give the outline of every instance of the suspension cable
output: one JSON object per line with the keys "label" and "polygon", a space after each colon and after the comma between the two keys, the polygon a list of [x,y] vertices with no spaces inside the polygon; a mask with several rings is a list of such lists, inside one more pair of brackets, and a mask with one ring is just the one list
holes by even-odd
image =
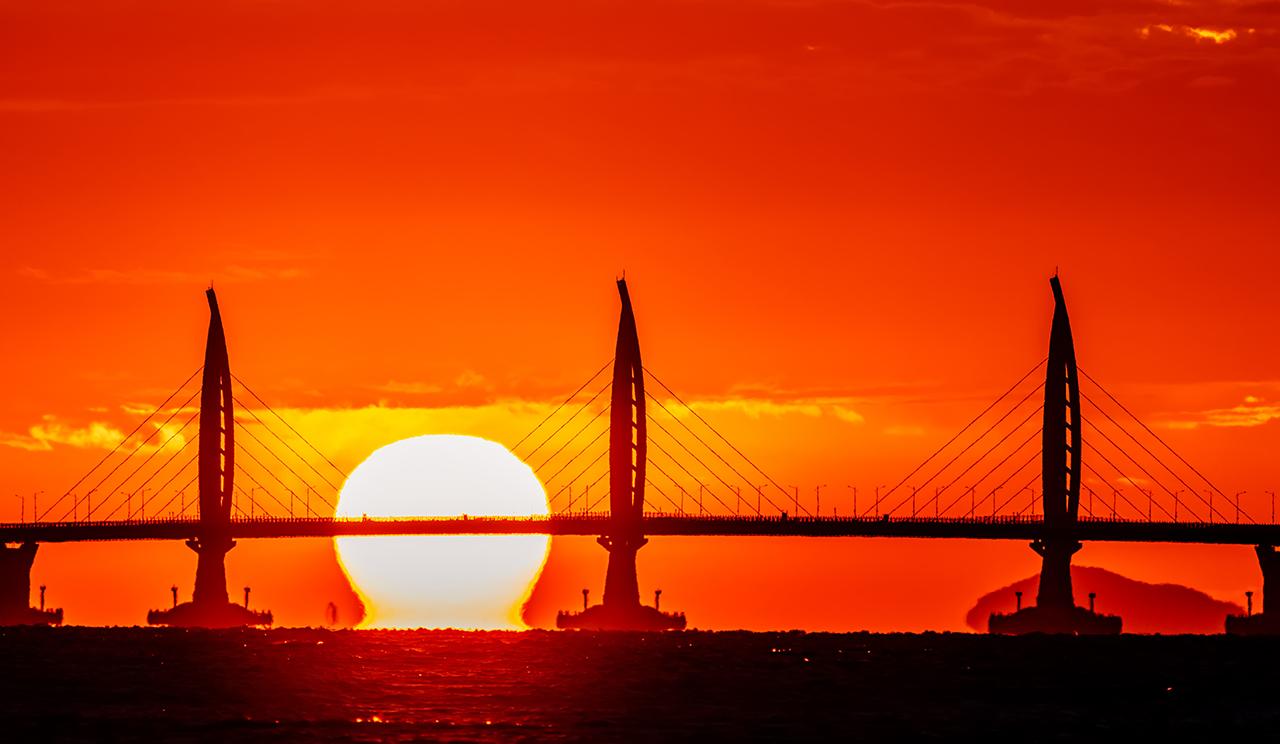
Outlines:
{"label": "suspension cable", "polygon": [[294,427],[269,405],[240,378],[232,374],[236,382],[248,392],[267,410],[271,413],[293,433],[297,436],[314,452],[318,455],[341,476],[345,479],[347,474],[335,464],[298,431]]}
{"label": "suspension cable", "polygon": [[600,374],[615,360],[611,357],[585,382],[517,442],[510,448],[513,452],[549,421],[567,405],[588,386],[597,379]]}
{"label": "suspension cable", "polygon": [[48,507],[33,521],[40,521],[55,507],[109,459],[114,455],[149,421],[157,414],[182,390],[202,371],[204,365],[201,365],[155,409],[149,414],[127,435],[89,470]]}
{"label": "suspension cable", "polygon": [[[871,509],[878,510],[879,504],[904,484],[912,477],[963,435],[967,431],[1011,394],[1047,361],[1046,356],[981,412],[969,422],[949,440],[931,454],[882,497],[877,497]],[[864,516],[870,510],[864,510],[863,515]]]}

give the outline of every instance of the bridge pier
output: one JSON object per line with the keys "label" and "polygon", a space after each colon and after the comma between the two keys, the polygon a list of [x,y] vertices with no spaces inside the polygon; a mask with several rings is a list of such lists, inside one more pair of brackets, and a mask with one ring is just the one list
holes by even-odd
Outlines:
{"label": "bridge pier", "polygon": [[604,598],[601,604],[584,608],[582,612],[561,611],[557,615],[556,626],[563,629],[616,630],[644,630],[653,631],[682,629],[686,627],[686,619],[683,613],[663,613],[656,605],[658,597],[655,593],[655,606],[641,605],[637,577],[636,559],[639,548],[648,542],[646,538],[622,539],[600,537],[597,542],[609,552]]}
{"label": "bridge pier", "polygon": [[1076,539],[1038,539],[1030,544],[1031,548],[1043,558],[1035,606],[1018,609],[1010,614],[992,613],[989,618],[989,632],[995,634],[1048,633],[1082,635],[1099,635],[1120,634],[1123,622],[1119,616],[1105,615],[1094,612],[1092,605],[1088,608],[1075,606],[1071,576],[1071,559],[1083,546]]}
{"label": "bridge pier", "polygon": [[180,603],[169,609],[150,610],[147,615],[147,624],[186,627],[221,628],[271,625],[274,617],[270,611],[256,612],[230,601],[226,587],[225,556],[236,544],[231,540],[210,540],[190,539],[186,545],[197,554],[196,580],[191,602]]}
{"label": "bridge pier", "polygon": [[1255,548],[1263,578],[1260,612],[1255,614],[1239,615],[1228,615],[1225,622],[1226,633],[1241,635],[1280,635],[1280,606],[1274,607],[1272,612],[1268,612],[1268,591],[1275,591],[1280,598],[1280,555],[1273,545],[1259,545]]}
{"label": "bridge pier", "polygon": [[0,625],[60,625],[63,619],[63,609],[49,610],[30,607],[30,573],[39,545],[33,542],[25,542],[13,547],[0,543]]}

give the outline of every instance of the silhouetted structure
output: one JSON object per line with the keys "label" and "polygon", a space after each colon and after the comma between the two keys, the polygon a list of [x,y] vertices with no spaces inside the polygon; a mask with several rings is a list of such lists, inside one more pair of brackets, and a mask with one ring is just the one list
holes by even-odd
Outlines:
{"label": "silhouetted structure", "polygon": [[198,556],[193,600],[166,610],[151,610],[147,615],[148,624],[193,627],[233,627],[272,624],[271,612],[255,612],[229,601],[226,585],[225,556],[236,544],[230,537],[230,520],[233,501],[234,477],[234,415],[231,373],[225,337],[214,290],[206,291],[211,314],[203,369],[199,426],[198,477],[200,524],[198,535],[186,543]]}
{"label": "silhouetted structure", "polygon": [[38,547],[36,543],[26,542],[10,548],[0,542],[0,625],[40,625],[61,624],[63,617],[63,609],[45,610],[42,602],[40,608],[30,607],[30,572]]}
{"label": "silhouetted structure", "polygon": [[647,449],[647,421],[645,407],[644,376],[634,315],[625,280],[617,282],[622,304],[615,353],[610,416],[609,480],[610,484],[610,532],[597,540],[610,553],[603,600],[599,605],[587,607],[580,613],[559,612],[556,627],[572,629],[663,630],[684,628],[687,623],[683,613],[667,613],[640,603],[636,564],[637,551],[647,543],[642,530]]}
{"label": "silhouetted structure", "polygon": [[1117,616],[1102,615],[1074,604],[1070,570],[1071,558],[1081,547],[1074,530],[1079,511],[1081,462],[1083,445],[1079,382],[1073,341],[1064,297],[1059,279],[1055,275],[1050,281],[1055,300],[1044,389],[1042,452],[1043,534],[1031,543],[1032,549],[1043,558],[1036,604],[1006,615],[994,613],[988,618],[991,633],[1034,633],[1115,634],[1121,631],[1121,619]]}
{"label": "silhouetted structure", "polygon": [[1249,610],[1247,615],[1227,615],[1225,629],[1227,633],[1242,635],[1271,635],[1280,634],[1280,611],[1268,612],[1268,595],[1270,590],[1280,592],[1280,556],[1273,545],[1257,545],[1256,550],[1263,578],[1260,612],[1252,613],[1252,593],[1249,593]]}

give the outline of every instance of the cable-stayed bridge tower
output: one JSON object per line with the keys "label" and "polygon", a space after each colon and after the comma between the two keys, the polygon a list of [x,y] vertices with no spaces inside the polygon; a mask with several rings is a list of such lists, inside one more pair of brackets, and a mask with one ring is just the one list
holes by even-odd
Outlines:
{"label": "cable-stayed bridge tower", "polygon": [[648,449],[644,375],[634,314],[626,283],[624,279],[617,282],[621,303],[611,391],[608,459],[610,520],[608,533],[597,540],[609,553],[603,602],[577,613],[561,612],[556,619],[559,628],[659,630],[684,628],[686,621],[683,614],[667,613],[640,603],[636,562],[638,550],[647,543],[642,528]]}
{"label": "cable-stayed bridge tower", "polygon": [[1075,605],[1071,577],[1071,557],[1082,548],[1075,533],[1080,503],[1083,439],[1079,375],[1068,313],[1060,281],[1056,275],[1050,281],[1055,301],[1044,387],[1041,464],[1043,535],[1032,542],[1031,547],[1043,559],[1036,604],[1007,615],[992,614],[988,628],[994,633],[1056,632],[1100,634],[1120,633],[1122,620],[1117,616],[1102,615]]}
{"label": "cable-stayed bridge tower", "polygon": [[226,584],[225,555],[236,545],[229,534],[234,493],[235,455],[235,423],[231,373],[225,335],[215,293],[211,287],[206,292],[210,309],[210,318],[200,396],[197,473],[200,533],[186,543],[197,555],[196,577],[192,600],[165,610],[151,610],[147,618],[149,624],[197,627],[230,627],[271,624],[271,612],[257,612],[229,601]]}

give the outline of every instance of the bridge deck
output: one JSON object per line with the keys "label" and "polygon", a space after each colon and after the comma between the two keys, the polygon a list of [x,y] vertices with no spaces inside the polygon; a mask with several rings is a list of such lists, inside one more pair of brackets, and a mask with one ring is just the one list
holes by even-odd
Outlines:
{"label": "bridge deck", "polygon": [[[646,536],[777,536],[987,539],[1031,540],[1049,534],[1040,518],[1004,517],[969,519],[928,518],[782,517],[687,517],[649,513],[642,524]],[[532,534],[596,536],[607,532],[610,522],[605,514],[540,517],[311,518],[276,518],[232,519],[230,527],[232,537],[241,539],[378,535]],[[1094,541],[1226,544],[1280,544],[1280,524],[1261,524],[1145,522],[1083,518],[1071,533],[1077,540]],[[131,540],[181,540],[197,536],[200,522],[190,519],[161,519],[144,521],[0,523],[0,543],[33,541],[43,543]]]}

